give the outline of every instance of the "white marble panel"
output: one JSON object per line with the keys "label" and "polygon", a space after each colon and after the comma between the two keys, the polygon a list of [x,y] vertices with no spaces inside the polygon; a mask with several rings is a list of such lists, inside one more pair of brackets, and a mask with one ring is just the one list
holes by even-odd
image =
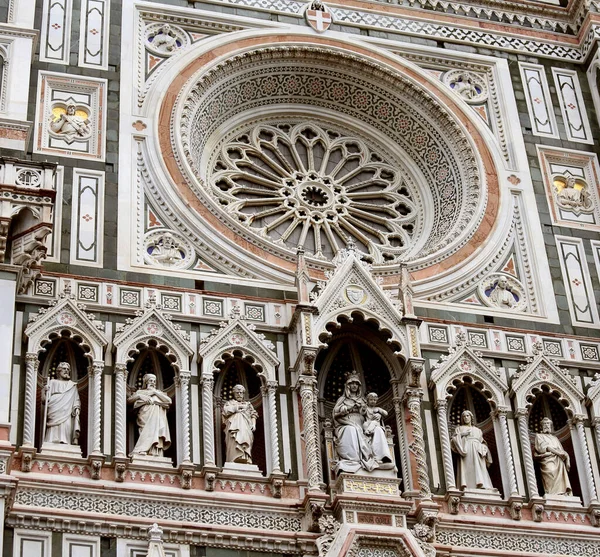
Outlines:
{"label": "white marble panel", "polygon": [[108,67],[108,59],[109,47],[108,43],[110,19],[110,2],[107,0],[82,0],[81,7],[80,32],[79,66],[106,70]]}
{"label": "white marble panel", "polygon": [[524,91],[532,128],[532,133],[539,136],[557,138],[559,137],[555,116],[544,67],[542,65],[520,62],[519,67],[523,84]]}
{"label": "white marble panel", "polygon": [[71,26],[71,20],[73,8],[72,4],[72,0],[44,0],[42,18],[40,48],[40,61],[64,64],[69,65]]}
{"label": "white marble panel", "polygon": [[585,109],[585,104],[582,93],[577,72],[572,70],[552,68],[556,88],[564,123],[567,138],[572,141],[593,144],[594,141],[592,136],[589,122]]}

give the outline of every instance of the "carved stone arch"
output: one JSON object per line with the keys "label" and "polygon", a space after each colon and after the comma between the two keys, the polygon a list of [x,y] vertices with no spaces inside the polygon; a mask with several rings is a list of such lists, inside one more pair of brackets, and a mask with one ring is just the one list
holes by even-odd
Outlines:
{"label": "carved stone arch", "polygon": [[121,479],[127,462],[127,424],[128,372],[127,367],[143,349],[157,349],[167,358],[175,373],[175,399],[172,403],[175,407],[176,417],[173,422],[176,426],[176,432],[171,431],[171,437],[176,436],[176,451],[177,463],[184,467],[191,463],[190,439],[189,390],[190,376],[190,359],[194,352],[189,343],[189,336],[179,325],[172,323],[170,314],[165,313],[153,296],[142,311],[137,314],[136,318],[117,328],[117,333],[113,341],[116,350],[115,365],[115,449],[117,460],[122,467]]}
{"label": "carved stone arch", "polygon": [[528,411],[536,395],[545,386],[551,391],[556,393],[570,417],[584,414],[583,402],[584,394],[577,382],[576,378],[565,369],[559,367],[556,363],[541,352],[529,361],[527,366],[512,379],[511,391],[515,398],[517,409]]}
{"label": "carved stone arch", "polygon": [[[87,425],[82,424],[86,429],[84,436],[87,440],[87,452],[91,455],[101,455],[101,407],[102,403],[101,380],[104,367],[104,348],[109,344],[103,332],[104,326],[100,321],[96,321],[94,316],[85,312],[85,306],[77,303],[67,287],[57,301],[53,302],[49,309],[42,308],[31,320],[24,333],[28,341],[26,358],[23,441],[26,452],[33,452],[36,427],[36,414],[38,409],[37,400],[39,390],[41,386],[38,375],[40,356],[52,342],[62,337],[69,338],[78,343],[89,363],[87,370]],[[78,370],[77,376],[85,375]],[[44,424],[40,423],[40,429],[44,429]]]}
{"label": "carved stone arch", "polygon": [[[518,489],[515,472],[514,461],[506,415],[508,410],[505,396],[508,389],[505,377],[489,362],[483,359],[481,354],[468,345],[463,335],[460,335],[456,346],[450,348],[449,354],[432,366],[430,384],[434,391],[446,487],[449,491],[456,490],[456,481],[454,475],[453,455],[450,440],[451,436],[448,401],[464,386],[474,387],[486,400],[490,407],[493,431],[487,437],[489,443],[494,443],[497,447],[495,458],[500,466],[498,472],[501,477],[503,496],[512,503],[519,500]],[[487,493],[490,498],[497,497],[497,495]]]}
{"label": "carved stone arch", "polygon": [[255,325],[247,322],[240,310],[239,306],[235,306],[227,322],[218,329],[214,329],[207,338],[202,339],[198,354],[202,362],[201,382],[202,386],[203,460],[205,471],[214,469],[217,462],[217,451],[221,443],[215,439],[215,422],[221,417],[216,415],[214,372],[218,373],[229,358],[239,358],[255,371],[261,382],[262,405],[264,420],[264,431],[267,472],[272,478],[281,474],[280,449],[281,434],[278,423],[276,395],[278,386],[277,371],[280,363],[274,351],[274,344],[262,334],[255,331]]}
{"label": "carved stone arch", "polygon": [[550,358],[544,353],[542,343],[536,343],[533,348],[534,355],[512,380],[511,393],[514,397],[517,410],[519,433],[526,475],[527,485],[530,497],[539,497],[533,457],[529,424],[530,413],[537,396],[545,392],[554,396],[564,409],[569,417],[568,421],[579,480],[582,488],[583,501],[585,505],[597,502],[597,492],[591,463],[584,422],[587,417],[583,406],[584,394],[576,378],[566,369],[559,367],[557,361]]}

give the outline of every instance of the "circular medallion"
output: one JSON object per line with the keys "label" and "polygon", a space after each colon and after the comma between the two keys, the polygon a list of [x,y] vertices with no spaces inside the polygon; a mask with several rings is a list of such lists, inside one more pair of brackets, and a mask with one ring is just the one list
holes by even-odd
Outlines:
{"label": "circular medallion", "polygon": [[243,335],[239,333],[233,333],[229,338],[230,343],[235,346],[242,346],[246,344],[247,342],[247,338]]}
{"label": "circular medallion", "polygon": [[162,329],[158,323],[154,322],[148,322],[144,327],[144,331],[148,334],[153,336],[157,336],[161,334],[162,333]]}
{"label": "circular medallion", "polygon": [[65,311],[60,313],[57,317],[57,322],[62,325],[68,325],[70,326],[75,324],[76,323],[76,319],[74,315],[70,312]]}

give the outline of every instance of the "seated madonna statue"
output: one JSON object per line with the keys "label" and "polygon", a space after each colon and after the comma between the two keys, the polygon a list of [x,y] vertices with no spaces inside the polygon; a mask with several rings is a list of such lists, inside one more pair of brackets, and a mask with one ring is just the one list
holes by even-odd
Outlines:
{"label": "seated madonna statue", "polygon": [[352,372],[346,380],[344,394],[339,398],[334,407],[333,416],[335,431],[335,445],[338,458],[336,472],[344,472],[355,473],[361,470],[370,472],[377,468],[384,469],[390,469],[394,467],[389,449],[386,442],[381,442],[385,434],[381,425],[381,418],[385,416],[382,409],[376,407],[376,398],[371,397],[371,406],[369,407],[362,393],[362,385],[357,372]]}

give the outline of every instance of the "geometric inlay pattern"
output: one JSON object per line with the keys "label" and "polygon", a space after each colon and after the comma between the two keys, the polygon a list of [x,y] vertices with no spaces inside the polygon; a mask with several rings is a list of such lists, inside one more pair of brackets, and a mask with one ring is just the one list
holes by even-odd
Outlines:
{"label": "geometric inlay pattern", "polygon": [[296,532],[301,531],[301,516],[285,514],[281,511],[266,512],[253,509],[229,509],[191,503],[151,500],[141,497],[137,498],[130,495],[124,497],[90,493],[78,493],[47,489],[26,488],[18,490],[15,499],[15,505],[41,508],[66,509],[70,511],[119,516],[124,517],[129,516],[142,517],[146,519],[165,520],[202,524],[235,524],[240,527],[276,531],[285,531]]}

